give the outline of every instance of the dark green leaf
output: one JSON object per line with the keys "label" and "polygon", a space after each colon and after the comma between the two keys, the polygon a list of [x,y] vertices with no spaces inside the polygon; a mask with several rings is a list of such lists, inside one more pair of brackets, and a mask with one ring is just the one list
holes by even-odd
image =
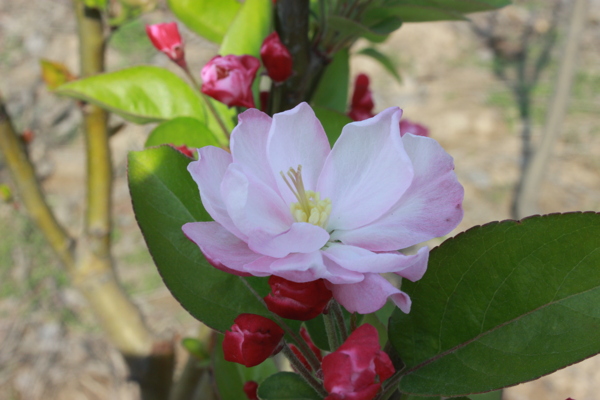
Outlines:
{"label": "dark green leaf", "polygon": [[157,146],[164,144],[172,144],[177,146],[184,145],[197,148],[203,147],[208,145],[219,146],[219,143],[211,131],[207,128],[205,124],[194,118],[188,117],[179,117],[172,120],[163,122],[154,129],[150,134],[145,144],[145,147]]}
{"label": "dark green leaf", "polygon": [[[190,314],[216,330],[225,331],[233,324],[233,320],[241,313],[254,313],[269,317],[268,311],[250,292],[238,277],[218,270],[209,265],[196,245],[186,238],[180,228],[187,222],[212,220],[202,206],[197,186],[185,168],[191,160],[167,145],[156,148],[150,148],[143,151],[129,153],[128,176],[131,195],[135,214],[151,254],[166,285],[175,297]],[[262,296],[268,294],[269,288],[265,278],[246,278]]]}
{"label": "dark green leaf", "polygon": [[309,320],[304,323],[307,330],[313,342],[318,348],[326,351],[330,351],[329,344],[328,337],[327,337],[325,325],[322,314],[313,319]]}
{"label": "dark green leaf", "polygon": [[510,4],[511,0],[387,0],[385,4],[391,6],[415,6],[441,9],[457,13],[469,13],[481,11],[487,11],[500,8]]}
{"label": "dark green leaf", "polygon": [[503,391],[501,390],[497,391],[480,394],[475,395],[471,395],[469,396],[470,400],[502,400],[502,395]]}
{"label": "dark green leaf", "polygon": [[92,103],[113,112],[130,121],[137,123],[159,122],[182,116],[188,116],[206,120],[207,116],[203,101],[190,86],[175,74],[165,69],[151,66],[138,66],[114,72],[102,74],[70,82],[62,85],[57,89],[56,93]]}
{"label": "dark green leaf", "polygon": [[424,22],[450,20],[463,20],[466,18],[460,13],[450,9],[440,8],[419,3],[419,4],[402,5],[376,10],[380,13],[397,16],[405,23],[412,22]]}
{"label": "dark green leaf", "polygon": [[328,28],[337,32],[340,37],[344,39],[351,39],[353,40],[362,37],[374,42],[382,42],[387,38],[387,34],[377,32],[358,22],[344,17],[334,15],[327,18]]}
{"label": "dark green leaf", "polygon": [[264,39],[269,33],[271,22],[271,10],[272,0],[246,0],[226,33],[219,51],[219,55],[229,55],[227,54],[241,55],[248,54],[259,58],[260,48]]}
{"label": "dark green leaf", "polygon": [[344,126],[349,123],[354,122],[347,115],[342,113],[325,108],[319,107],[312,107],[317,117],[321,122],[328,137],[331,146],[333,146],[336,141],[339,137],[341,133]]}
{"label": "dark green leaf", "polygon": [[320,400],[323,398],[317,394],[313,388],[309,385],[297,374],[290,372],[280,372],[269,377],[259,386],[258,395],[262,400]]}
{"label": "dark green leaf", "polygon": [[342,113],[346,113],[348,102],[348,93],[350,69],[349,66],[349,52],[346,50],[342,50],[335,55],[332,62],[327,67],[321,79],[311,102],[313,106],[324,108]]}
{"label": "dark green leaf", "polygon": [[182,21],[188,28],[207,39],[216,43],[221,43],[229,27],[241,6],[240,2],[236,0],[221,0],[217,1],[211,0],[168,0],[169,7],[178,19]]}
{"label": "dark green leaf", "polygon": [[397,82],[401,83],[401,78],[397,71],[396,67],[393,61],[386,55],[378,51],[377,49],[371,47],[369,48],[364,48],[357,52],[357,54],[364,55],[372,58],[377,61],[395,78]]}
{"label": "dark green leaf", "polygon": [[431,252],[428,270],[424,278],[415,283],[405,281],[402,288],[412,297],[413,307],[409,315],[396,310],[390,322],[390,339],[406,365],[399,387],[401,391],[421,395],[457,396],[494,390],[531,380],[592,356],[600,352],[600,252],[600,213],[572,213],[530,217],[519,222],[511,221],[497,222],[474,228],[447,241]]}

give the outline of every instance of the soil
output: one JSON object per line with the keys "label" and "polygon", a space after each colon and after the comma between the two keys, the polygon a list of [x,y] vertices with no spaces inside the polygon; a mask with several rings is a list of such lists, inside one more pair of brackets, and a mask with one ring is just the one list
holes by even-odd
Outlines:
{"label": "soil", "polygon": [[[510,218],[510,203],[519,173],[521,140],[517,111],[508,89],[491,72],[491,54],[464,21],[405,25],[379,48],[397,62],[403,81],[398,83],[379,64],[363,56],[353,57],[352,75],[362,72],[370,74],[377,110],[399,105],[409,119],[428,125],[432,137],[438,140],[455,159],[457,175],[465,188],[465,219],[450,236],[472,226]],[[126,368],[120,356],[102,334],[79,293],[70,287],[67,279],[40,236],[31,225],[18,201],[0,204],[0,365],[0,400],[107,399],[129,400],[137,398],[137,386],[127,380]],[[77,42],[70,0],[0,0],[0,88],[18,130],[32,129],[35,136],[29,150],[56,216],[76,236],[82,228],[85,169],[79,112],[70,101],[48,93],[41,79],[38,58],[57,60],[77,72]],[[586,210],[600,211],[600,69],[600,1],[592,0],[583,43],[574,94],[540,192],[540,213]],[[141,309],[153,330],[163,337],[193,335],[198,325],[174,300],[161,281],[149,257],[132,212],[126,179],[126,153],[141,149],[151,127],[129,124],[111,139],[115,172],[114,203],[114,257],[123,285]],[[578,400],[597,400],[600,392],[600,358],[596,357],[538,380],[505,390],[504,400],[563,400],[569,397]],[[156,64],[176,71],[162,54],[156,54],[144,36],[142,22],[131,25],[112,40],[108,53],[108,66],[112,70],[142,63]],[[185,30],[188,61],[195,72],[217,51],[216,47]],[[534,142],[539,141],[544,113],[553,86],[555,67],[545,73],[534,103],[539,115],[534,122]],[[173,21],[165,6],[143,17],[145,22]],[[511,6],[502,11],[507,18],[522,19],[526,8]],[[0,158],[0,184],[11,182]]]}

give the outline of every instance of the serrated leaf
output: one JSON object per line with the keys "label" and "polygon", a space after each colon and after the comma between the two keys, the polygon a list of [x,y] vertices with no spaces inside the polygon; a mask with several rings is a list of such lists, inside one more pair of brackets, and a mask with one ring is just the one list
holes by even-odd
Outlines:
{"label": "serrated leaf", "polygon": [[166,121],[157,126],[150,134],[144,146],[147,147],[156,146],[164,144],[172,144],[178,146],[185,145],[189,147],[199,148],[210,145],[219,147],[219,143],[212,132],[208,128],[205,124],[194,118],[188,117],[179,117],[168,121]]}
{"label": "serrated leaf", "polygon": [[[190,314],[213,329],[224,331],[231,327],[235,318],[243,312],[269,316],[268,311],[250,292],[238,277],[216,269],[208,263],[197,246],[185,237],[181,229],[184,223],[196,221],[211,221],[210,216],[202,206],[197,186],[186,169],[190,159],[168,145],[136,152],[130,152],[128,158],[128,181],[135,215],[147,245],[164,282],[174,296]],[[247,277],[247,279],[261,296],[265,296],[270,290],[266,278]]]}
{"label": "serrated leaf", "polygon": [[233,21],[241,6],[240,2],[236,0],[221,0],[217,1],[211,0],[168,0],[168,4],[171,10],[179,20],[183,22],[187,27],[201,36],[209,40],[218,44],[222,42],[226,32]]}
{"label": "serrated leaf", "polygon": [[389,330],[390,339],[406,366],[399,387],[401,391],[419,395],[459,396],[499,389],[534,379],[592,356],[600,352],[600,261],[600,213],[572,213],[532,217],[519,221],[496,222],[473,228],[445,242],[431,252],[428,270],[423,279],[415,283],[405,281],[402,288],[412,297],[413,307],[409,315],[396,311],[392,317]]}
{"label": "serrated leaf", "polygon": [[341,113],[345,113],[347,109],[348,99],[349,78],[350,74],[349,59],[349,51],[346,49],[338,52],[334,57],[332,61],[327,67],[321,79],[311,102],[313,106],[324,108]]}
{"label": "serrated leaf", "polygon": [[224,56],[229,54],[240,55],[245,54],[260,57],[260,48],[264,39],[269,33],[272,11],[271,12],[272,0],[246,0],[237,14],[226,33],[223,39],[219,54]]}
{"label": "serrated leaf", "polygon": [[303,380],[298,374],[290,372],[280,372],[269,377],[259,386],[258,395],[262,400],[320,400],[323,398],[316,393],[314,389]]}
{"label": "serrated leaf", "polygon": [[207,113],[202,99],[191,87],[175,74],[165,69],[151,66],[139,66],[113,72],[97,75],[67,83],[62,85],[55,91],[58,94],[92,103],[115,113],[132,122],[139,123],[159,122],[182,116],[194,117],[204,121],[208,118]]}
{"label": "serrated leaf", "polygon": [[398,83],[401,83],[401,78],[397,71],[396,67],[394,63],[388,56],[374,48],[370,47],[371,48],[364,48],[357,52],[357,54],[367,56],[372,58],[378,62],[395,78]]}

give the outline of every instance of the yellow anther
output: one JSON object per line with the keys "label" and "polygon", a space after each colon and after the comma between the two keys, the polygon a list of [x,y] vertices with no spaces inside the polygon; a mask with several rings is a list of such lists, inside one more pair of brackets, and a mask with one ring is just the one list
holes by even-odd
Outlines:
{"label": "yellow anther", "polygon": [[290,168],[286,176],[282,171],[280,173],[285,182],[297,199],[298,201],[290,205],[290,210],[293,217],[296,222],[307,222],[314,225],[325,227],[331,212],[331,200],[327,198],[322,200],[319,193],[309,190],[305,190],[301,174],[301,167],[300,164],[296,170]]}

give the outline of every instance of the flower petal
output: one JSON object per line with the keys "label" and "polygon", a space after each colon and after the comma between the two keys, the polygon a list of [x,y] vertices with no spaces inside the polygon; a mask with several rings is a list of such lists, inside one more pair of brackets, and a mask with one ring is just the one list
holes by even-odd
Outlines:
{"label": "flower petal", "polygon": [[364,273],[381,273],[394,272],[400,275],[406,270],[409,269],[408,275],[412,277],[424,274],[427,265],[428,255],[428,249],[424,248],[414,255],[405,255],[397,251],[381,253],[375,253],[359,247],[339,244],[333,244],[323,251],[325,256],[344,268],[353,271]]}
{"label": "flower petal", "polygon": [[214,220],[241,239],[246,239],[246,235],[242,234],[238,228],[234,225],[225,207],[221,193],[220,186],[228,166],[232,163],[232,158],[230,154],[224,150],[213,146],[207,146],[202,148],[198,149],[198,160],[189,163],[187,168],[195,182],[197,183],[202,201],[204,207]]}
{"label": "flower petal", "polygon": [[272,121],[268,115],[256,109],[249,109],[238,116],[238,124],[231,135],[230,147],[234,163],[241,165],[245,173],[253,176],[264,183],[273,188],[277,188],[274,177],[267,158],[267,142]]}
{"label": "flower petal", "polygon": [[413,175],[411,162],[403,147],[399,131],[399,119],[402,111],[397,108],[390,108],[370,119],[346,125],[326,161],[317,186],[322,198],[330,198],[332,203],[332,210],[327,228],[329,231],[337,229],[354,229],[369,223],[377,219],[394,205],[410,185]]}
{"label": "flower petal", "polygon": [[302,222],[300,223],[293,223],[289,229],[283,232],[276,234],[260,229],[255,230],[249,234],[248,246],[253,250],[262,254],[278,258],[285,257],[292,253],[311,253],[316,251],[323,247],[329,239],[329,234],[321,227],[307,223]]}
{"label": "flower petal", "polygon": [[220,270],[233,274],[243,276],[250,276],[250,274],[244,271],[243,266],[256,260],[262,256],[249,249],[247,244],[232,234],[225,228],[218,223],[212,221],[210,222],[194,222],[183,225],[182,229],[185,235],[192,241],[199,246],[204,255],[211,265]]}
{"label": "flower petal", "polygon": [[315,190],[318,178],[326,158],[330,151],[330,146],[325,131],[309,105],[302,103],[291,110],[280,113],[274,115],[269,137],[267,150],[268,158],[280,192],[288,205],[298,201],[281,177],[280,172],[286,173],[291,168],[295,169],[302,165],[302,177],[306,190]]}
{"label": "flower petal", "polygon": [[456,178],[453,160],[434,139],[407,134],[403,138],[405,148],[413,163],[415,174],[412,184],[400,199],[389,211],[376,221],[363,227],[347,231],[337,230],[332,238],[344,243],[366,248],[375,251],[386,251],[405,248],[424,241],[447,234],[459,224],[463,216],[462,203],[465,191]]}
{"label": "flower petal", "polygon": [[282,258],[277,258],[265,256],[245,265],[244,270],[255,276],[264,276],[275,275],[294,282],[308,282],[320,279],[342,283],[346,284],[359,282],[364,279],[364,274],[357,273],[352,271],[345,270],[326,258],[322,257],[321,251],[317,251],[310,253],[294,253]]}
{"label": "flower petal", "polygon": [[411,302],[409,296],[395,287],[384,278],[377,274],[372,273],[370,274],[365,274],[365,279],[361,282],[354,284],[327,284],[328,288],[333,292],[334,298],[350,312],[357,312],[361,314],[366,314],[374,312],[382,308],[389,297],[403,312],[408,313],[410,310]]}

